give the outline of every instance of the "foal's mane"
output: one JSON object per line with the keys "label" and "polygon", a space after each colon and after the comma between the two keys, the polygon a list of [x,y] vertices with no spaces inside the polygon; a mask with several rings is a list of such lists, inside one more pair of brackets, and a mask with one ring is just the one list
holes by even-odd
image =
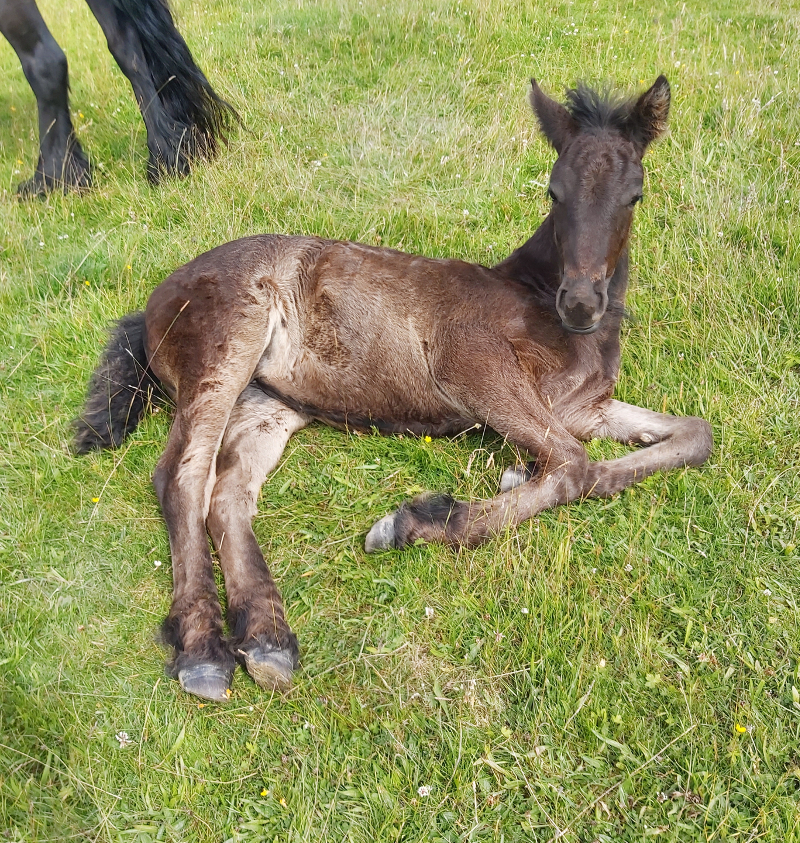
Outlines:
{"label": "foal's mane", "polygon": [[636,98],[625,98],[605,87],[599,91],[592,88],[583,82],[578,82],[576,87],[566,92],[566,108],[582,130],[587,131],[609,129],[623,131],[636,103]]}

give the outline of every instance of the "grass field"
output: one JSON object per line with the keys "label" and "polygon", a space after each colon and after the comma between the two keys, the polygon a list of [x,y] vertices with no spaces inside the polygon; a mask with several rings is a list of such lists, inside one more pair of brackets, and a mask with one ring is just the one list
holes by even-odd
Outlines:
{"label": "grass field", "polygon": [[[86,6],[75,0],[43,0],[41,9],[69,58],[76,127],[96,169],[92,193],[20,204],[12,193],[36,162],[35,104],[11,48],[0,42],[0,831],[7,841],[549,841],[800,841],[800,535],[800,178],[800,7],[792,0],[694,0],[681,4],[488,0],[176,1],[176,17],[202,67],[244,118],[220,160],[154,190],[145,183],[145,134],[130,91]],[[657,410],[704,416],[714,425],[716,452],[703,468],[660,474],[615,498],[556,509],[473,552],[426,546],[367,558],[362,538],[373,521],[414,493],[431,488],[464,498],[491,495],[514,453],[492,434],[437,441],[355,436],[312,425],[292,439],[280,469],[264,486],[256,530],[278,580],[303,653],[295,688],[283,697],[266,694],[238,671],[229,706],[200,705],[165,676],[155,632],[170,603],[171,579],[166,535],[149,477],[168,434],[168,411],[150,417],[120,451],[77,459],[70,453],[70,429],[111,320],[138,307],[173,268],[220,242],[261,231],[305,232],[492,264],[527,238],[546,213],[545,181],[554,156],[537,134],[525,99],[531,74],[554,95],[580,78],[642,89],[664,71],[674,88],[670,135],[648,154],[645,202],[636,213],[631,290],[618,398]],[[595,458],[620,449],[593,442]]]}

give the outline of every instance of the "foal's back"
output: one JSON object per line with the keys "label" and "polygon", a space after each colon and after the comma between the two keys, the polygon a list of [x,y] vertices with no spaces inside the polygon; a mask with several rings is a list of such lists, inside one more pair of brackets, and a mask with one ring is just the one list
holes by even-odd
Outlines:
{"label": "foal's back", "polygon": [[308,237],[262,235],[237,240],[209,251],[177,270],[155,291],[148,305],[148,340],[158,375],[169,383],[169,365],[160,367],[158,350],[168,332],[178,330],[184,334],[180,346],[188,349],[194,344],[190,333],[207,335],[208,330],[219,336],[220,349],[236,315],[246,312],[248,329],[260,331],[261,348],[251,376],[267,392],[293,408],[333,424],[358,429],[444,433],[460,431],[476,422],[475,411],[447,386],[455,370],[474,378],[476,367],[492,365],[498,344],[508,347],[536,380],[561,366],[556,313],[540,303],[529,288],[486,267],[457,260],[433,259],[356,243]]}

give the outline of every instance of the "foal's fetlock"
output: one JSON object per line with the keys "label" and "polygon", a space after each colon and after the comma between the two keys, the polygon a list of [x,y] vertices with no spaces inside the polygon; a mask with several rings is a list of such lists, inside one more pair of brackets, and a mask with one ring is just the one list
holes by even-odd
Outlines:
{"label": "foal's fetlock", "polygon": [[468,514],[468,504],[457,501],[447,494],[427,494],[402,505],[399,509],[376,522],[367,535],[365,542],[365,549],[367,553],[394,548],[401,549],[418,540],[447,543],[456,545],[461,543],[464,535]]}

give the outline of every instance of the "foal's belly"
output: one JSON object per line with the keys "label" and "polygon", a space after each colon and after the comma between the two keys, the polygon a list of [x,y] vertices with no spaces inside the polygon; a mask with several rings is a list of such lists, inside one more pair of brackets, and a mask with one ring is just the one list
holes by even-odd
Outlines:
{"label": "foal's belly", "polygon": [[451,399],[437,383],[430,371],[425,353],[425,344],[409,329],[405,331],[395,329],[390,337],[365,324],[363,332],[357,336],[333,328],[332,323],[325,323],[319,331],[306,332],[306,341],[295,347],[290,329],[278,329],[254,374],[253,382],[265,392],[296,411],[339,428],[368,432],[374,430],[383,433],[411,433],[417,435],[447,435],[463,431],[476,423],[467,409]]}

